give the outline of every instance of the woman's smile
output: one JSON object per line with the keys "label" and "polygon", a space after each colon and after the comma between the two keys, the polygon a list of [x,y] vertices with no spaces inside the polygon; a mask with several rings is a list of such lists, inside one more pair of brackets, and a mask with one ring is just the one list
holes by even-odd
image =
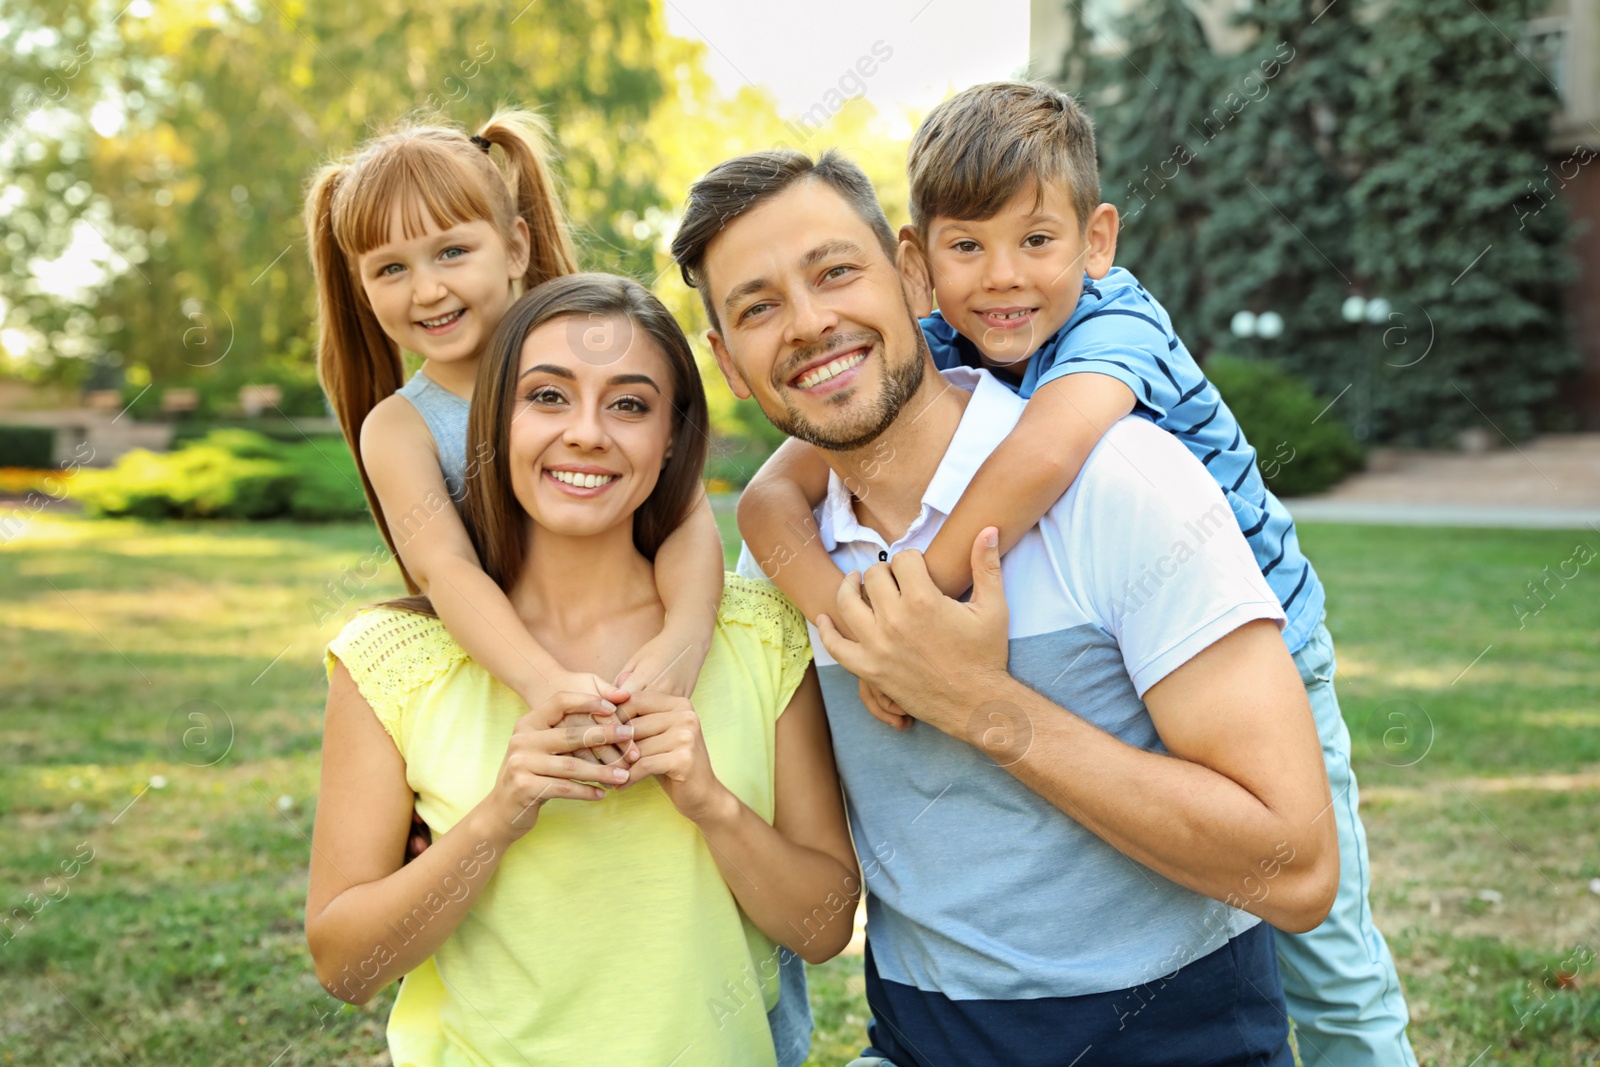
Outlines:
{"label": "woman's smile", "polygon": [[620,474],[598,468],[579,465],[565,465],[561,467],[546,467],[543,472],[544,478],[561,491],[577,497],[593,497],[602,494],[621,478]]}

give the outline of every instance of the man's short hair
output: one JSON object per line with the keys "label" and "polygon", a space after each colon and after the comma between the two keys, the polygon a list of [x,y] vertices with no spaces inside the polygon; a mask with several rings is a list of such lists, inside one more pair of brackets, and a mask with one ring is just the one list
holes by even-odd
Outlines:
{"label": "man's short hair", "polygon": [[725,226],[803,179],[822,181],[842,196],[873,231],[889,260],[894,262],[898,243],[885,217],[872,184],[861,169],[833,149],[814,161],[802,151],[779,149],[740,156],[718,165],[690,188],[685,211],[671,249],[686,284],[698,289],[712,328],[721,329],[704,271],[705,250]]}
{"label": "man's short hair", "polygon": [[932,219],[981,220],[991,218],[1018,192],[1034,184],[1042,197],[1046,181],[1064,185],[1082,227],[1101,201],[1093,123],[1072,96],[1046,84],[1012,81],[976,85],[937,105],[915,133],[908,154],[911,217],[918,234],[925,242]]}

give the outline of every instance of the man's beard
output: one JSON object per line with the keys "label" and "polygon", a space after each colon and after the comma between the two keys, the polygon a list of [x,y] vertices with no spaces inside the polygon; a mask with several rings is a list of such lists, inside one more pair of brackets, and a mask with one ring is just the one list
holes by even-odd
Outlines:
{"label": "man's beard", "polygon": [[[879,349],[885,362],[885,377],[882,389],[873,408],[850,425],[819,426],[796,411],[792,404],[785,402],[782,413],[764,409],[769,421],[784,433],[817,447],[831,451],[851,451],[872,443],[893,423],[906,404],[921,387],[929,354],[920,326],[914,318],[909,318],[915,342],[912,357],[895,365],[881,335],[877,335],[874,343]],[[855,338],[835,342],[829,347],[839,349],[853,347]],[[805,362],[815,358],[815,354],[808,354],[799,362]]]}

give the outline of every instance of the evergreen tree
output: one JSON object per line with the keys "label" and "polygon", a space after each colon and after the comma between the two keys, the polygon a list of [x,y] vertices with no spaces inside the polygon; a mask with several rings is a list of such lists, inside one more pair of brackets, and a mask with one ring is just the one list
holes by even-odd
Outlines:
{"label": "evergreen tree", "polygon": [[1395,305],[1380,366],[1379,413],[1385,437],[1446,441],[1466,427],[1483,427],[1486,415],[1501,432],[1519,439],[1536,429],[1538,410],[1577,361],[1565,338],[1561,291],[1572,275],[1564,246],[1568,220],[1555,191],[1596,155],[1585,147],[1551,161],[1546,149],[1557,96],[1543,73],[1507,42],[1497,26],[1513,32],[1545,6],[1532,0],[1477,0],[1478,10],[1427,0],[1391,0],[1364,52],[1367,75],[1355,90],[1356,113],[1343,133],[1364,169],[1350,190],[1355,219],[1354,264],[1372,291]]}
{"label": "evergreen tree", "polygon": [[1052,72],[1033,72],[1033,76],[1051,82],[1080,98],[1086,105],[1100,89],[1091,83],[1090,77],[1098,35],[1088,21],[1078,0],[1059,0],[1065,14],[1068,38],[1067,47],[1056,70]]}
{"label": "evergreen tree", "polygon": [[[1253,44],[1230,58],[1215,102],[1203,120],[1211,213],[1201,225],[1195,265],[1209,280],[1194,334],[1203,330],[1211,345],[1249,354],[1264,354],[1309,383],[1317,393],[1333,398],[1362,375],[1364,355],[1357,329],[1341,320],[1341,304],[1356,290],[1348,168],[1339,153],[1338,133],[1354,111],[1361,47],[1367,32],[1350,11],[1331,9],[1327,0],[1257,0],[1238,15],[1237,24],[1255,33]],[[1230,320],[1240,310],[1278,312],[1285,322],[1281,337],[1261,343],[1264,353],[1228,333]],[[1348,403],[1342,415],[1362,426],[1360,406]]]}
{"label": "evergreen tree", "polygon": [[1198,314],[1206,273],[1196,269],[1194,253],[1200,224],[1208,210],[1204,120],[1213,102],[1218,65],[1197,19],[1184,0],[1152,0],[1134,7],[1113,28],[1114,38],[1090,54],[1083,93],[1095,120],[1101,163],[1102,198],[1118,207],[1121,219],[1116,262],[1134,272],[1169,312],[1180,335],[1187,339]]}

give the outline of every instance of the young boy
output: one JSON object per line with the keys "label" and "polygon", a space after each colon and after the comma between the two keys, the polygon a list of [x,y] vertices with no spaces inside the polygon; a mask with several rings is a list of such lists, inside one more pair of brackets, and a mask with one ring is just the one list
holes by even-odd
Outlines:
{"label": "young boy", "polygon": [[[1389,951],[1368,910],[1366,844],[1349,757],[1350,743],[1333,688],[1334,656],[1324,619],[1323,586],[1299,547],[1292,517],[1264,484],[1253,451],[1228,408],[1179,340],[1166,313],[1128,271],[1113,266],[1118,226],[1117,208],[1101,202],[1092,124],[1072,98],[1048,86],[1011,82],[974,86],[938,106],[918,129],[909,152],[911,225],[902,228],[898,262],[912,289],[931,290],[939,307],[921,323],[937,366],[984,366],[1030,401],[1018,425],[982,466],[925,554],[930,575],[947,595],[958,596],[971,586],[970,548],[983,526],[999,526],[1002,552],[1014,545],[1067,490],[1108,427],[1131,412],[1150,419],[1185,443],[1216,480],[1287,618],[1283,635],[1305,681],[1324,748],[1340,839],[1341,879],[1339,897],[1328,920],[1311,934],[1277,936],[1286,998],[1306,1063],[1415,1065],[1405,1031],[1407,1013]],[[808,529],[827,488],[828,469],[810,445],[787,441],[750,484],[739,504],[739,530],[762,568],[812,622],[823,612],[839,623],[834,598],[844,577],[814,537],[797,544],[792,532]],[[912,719],[863,683],[862,699],[875,716],[902,730]],[[1134,611],[1171,573],[1152,573],[1123,590]]]}

